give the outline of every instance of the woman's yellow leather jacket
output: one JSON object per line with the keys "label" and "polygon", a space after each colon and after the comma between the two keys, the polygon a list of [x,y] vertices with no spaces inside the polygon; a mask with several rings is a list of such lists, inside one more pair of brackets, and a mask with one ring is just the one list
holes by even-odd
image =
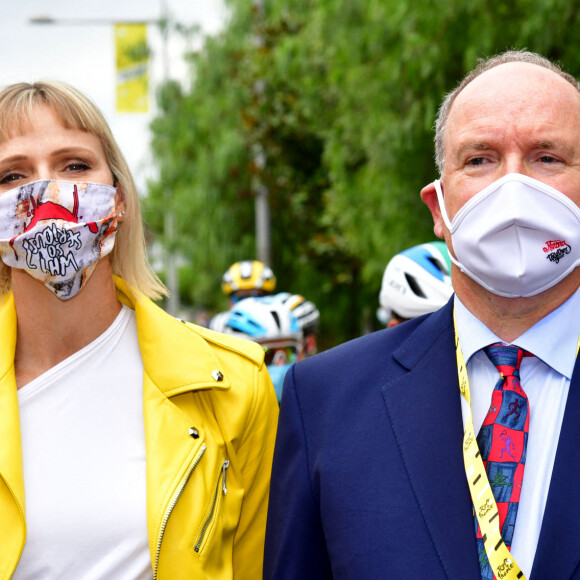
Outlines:
{"label": "woman's yellow leather jacket", "polygon": [[[147,472],[147,516],[150,551],[154,578],[171,580],[236,579],[258,580],[262,575],[262,559],[271,465],[277,421],[278,405],[263,359],[263,351],[259,345],[182,322],[170,316],[147,299],[136,295],[122,280],[115,278],[119,301],[135,309],[140,349],[144,367],[144,408]],[[26,537],[25,503],[19,418],[13,362],[16,342],[16,316],[12,294],[7,294],[0,305],[0,538],[0,579],[10,578],[18,562]]]}

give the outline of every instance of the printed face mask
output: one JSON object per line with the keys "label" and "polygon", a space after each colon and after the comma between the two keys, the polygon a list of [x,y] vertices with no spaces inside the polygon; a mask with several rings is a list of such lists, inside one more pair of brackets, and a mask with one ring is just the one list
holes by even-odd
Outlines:
{"label": "printed face mask", "polygon": [[490,292],[505,297],[528,297],[537,295],[555,285],[572,272],[580,263],[580,210],[576,204],[559,191],[537,180],[520,174],[512,173],[500,178],[470,199],[457,213],[451,222],[448,217],[439,180],[434,182],[443,219],[451,234],[455,256],[450,259],[468,276]]}
{"label": "printed face mask", "polygon": [[67,300],[76,295],[85,285],[100,258],[108,254],[113,249],[118,217],[115,213],[115,188],[101,184],[42,180],[23,185],[0,195],[0,257],[8,267],[22,269],[49,288],[60,300]]}

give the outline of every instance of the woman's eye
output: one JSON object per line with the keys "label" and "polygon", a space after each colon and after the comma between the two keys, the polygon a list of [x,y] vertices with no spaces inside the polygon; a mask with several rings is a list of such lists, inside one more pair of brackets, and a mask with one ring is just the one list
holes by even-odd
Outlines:
{"label": "woman's eye", "polygon": [[16,181],[21,178],[21,175],[16,173],[9,173],[5,175],[0,177],[0,184],[8,184]]}
{"label": "woman's eye", "polygon": [[67,165],[66,168],[67,171],[75,172],[84,171],[90,170],[91,168],[89,165],[83,162],[75,162]]}

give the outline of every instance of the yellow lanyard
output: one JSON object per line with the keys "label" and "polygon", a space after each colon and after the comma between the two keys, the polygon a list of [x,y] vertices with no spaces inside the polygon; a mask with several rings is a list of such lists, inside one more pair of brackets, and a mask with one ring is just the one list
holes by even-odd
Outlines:
{"label": "yellow lanyard", "polygon": [[491,568],[497,580],[526,580],[524,575],[503,541],[499,527],[499,513],[476,440],[471,410],[469,382],[465,361],[460,345],[457,330],[455,325],[455,336],[457,363],[460,392],[468,404],[469,412],[465,424],[463,443],[463,453],[466,475],[476,515],[481,531],[484,545]]}
{"label": "yellow lanyard", "polygon": [[[469,413],[465,423],[463,443],[463,455],[467,479],[477,519],[481,530],[488,559],[496,580],[511,579],[527,580],[511,554],[505,545],[499,529],[499,512],[487,476],[476,440],[471,410],[469,382],[465,360],[460,346],[454,314],[455,341],[459,384],[461,394],[468,404]],[[580,335],[576,351],[576,357],[580,350]]]}

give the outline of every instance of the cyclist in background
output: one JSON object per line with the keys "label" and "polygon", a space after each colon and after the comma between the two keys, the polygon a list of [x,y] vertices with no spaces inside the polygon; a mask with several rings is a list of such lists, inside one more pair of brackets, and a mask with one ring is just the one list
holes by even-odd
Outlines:
{"label": "cyclist in background", "polygon": [[301,330],[303,334],[303,348],[305,357],[312,356],[317,353],[317,337],[319,325],[320,314],[314,303],[305,299],[301,294],[292,294],[288,292],[281,292],[274,295],[274,300],[278,301],[285,305],[294,315],[297,319]]}
{"label": "cyclist in background", "polygon": [[254,260],[244,260],[231,265],[222,277],[222,290],[228,296],[230,307],[243,298],[268,295],[272,294],[276,286],[276,278],[271,268],[260,261]]}
{"label": "cyclist in background", "polygon": [[377,313],[379,320],[389,328],[412,318],[435,311],[447,303],[453,292],[450,275],[451,269],[451,264],[447,248],[443,241],[434,241],[412,247],[394,256],[387,265],[383,277],[379,298],[380,307]]}
{"label": "cyclist in background", "polygon": [[224,332],[259,343],[265,348],[265,362],[273,382],[278,402],[281,398],[283,382],[286,373],[291,364],[304,358],[303,334],[297,318],[285,303],[273,296],[249,298],[240,301],[232,308],[225,324]]}
{"label": "cyclist in background", "polygon": [[[231,309],[236,303],[244,298],[271,295],[276,287],[276,278],[271,268],[260,261],[254,260],[244,260],[232,264],[224,274],[222,278],[222,290],[228,297],[229,308]],[[225,332],[225,326],[230,314],[230,310],[216,314],[209,322],[209,328],[219,332]]]}

